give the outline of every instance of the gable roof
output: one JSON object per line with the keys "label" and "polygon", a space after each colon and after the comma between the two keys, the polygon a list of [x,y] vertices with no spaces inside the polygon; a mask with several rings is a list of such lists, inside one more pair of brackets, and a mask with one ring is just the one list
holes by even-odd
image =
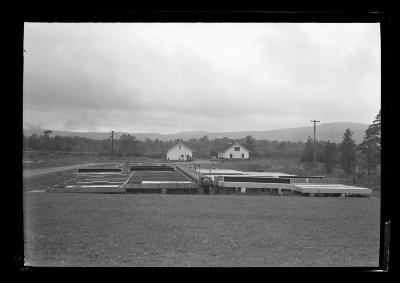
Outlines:
{"label": "gable roof", "polygon": [[174,148],[178,145],[180,144],[185,147],[187,147],[185,148],[193,152],[192,149],[187,146],[181,141],[179,140],[176,144],[169,149],[168,149],[167,153],[168,152]]}
{"label": "gable roof", "polygon": [[239,146],[248,152],[251,152],[243,146],[237,142],[235,143],[227,148],[228,149],[226,149],[222,152],[224,153],[231,148],[235,146]]}

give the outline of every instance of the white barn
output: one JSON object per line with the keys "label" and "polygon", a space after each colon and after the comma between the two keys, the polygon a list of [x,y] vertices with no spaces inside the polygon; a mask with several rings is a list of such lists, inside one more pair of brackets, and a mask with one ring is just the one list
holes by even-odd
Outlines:
{"label": "white barn", "polygon": [[193,158],[192,154],[192,150],[181,142],[182,141],[178,141],[178,143],[176,144],[167,151],[167,160],[174,161],[185,161],[190,160]]}
{"label": "white barn", "polygon": [[227,159],[249,159],[249,150],[248,150],[240,144],[239,143],[235,143],[223,152],[219,152],[218,154],[218,158]]}

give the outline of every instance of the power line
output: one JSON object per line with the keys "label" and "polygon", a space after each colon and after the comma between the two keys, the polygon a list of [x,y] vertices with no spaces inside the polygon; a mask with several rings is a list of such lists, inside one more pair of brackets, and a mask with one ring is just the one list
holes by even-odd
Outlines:
{"label": "power line", "polygon": [[117,134],[113,131],[109,132],[111,133],[111,141],[112,139],[111,148],[111,155],[113,155],[113,140],[114,134]]}
{"label": "power line", "polygon": [[314,143],[314,158],[313,162],[315,166],[316,162],[316,123],[320,122],[318,119],[318,121],[314,119],[315,120],[311,120],[312,123],[314,123],[314,141],[313,139]]}

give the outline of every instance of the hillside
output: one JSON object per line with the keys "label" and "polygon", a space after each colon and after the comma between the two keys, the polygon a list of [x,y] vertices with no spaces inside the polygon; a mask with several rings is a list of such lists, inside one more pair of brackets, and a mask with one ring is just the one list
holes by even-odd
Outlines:
{"label": "hillside", "polygon": [[[180,139],[187,140],[193,138],[200,138],[205,135],[210,139],[221,138],[226,137],[235,139],[238,138],[242,138],[248,135],[252,135],[255,139],[259,140],[264,139],[268,140],[287,141],[291,141],[295,142],[300,141],[306,141],[308,136],[313,136],[313,126],[308,127],[288,128],[275,130],[259,131],[222,132],[193,131],[187,132],[183,132],[172,134],[146,133],[129,133],[138,139],[143,141],[147,138],[153,139],[158,139],[164,141]],[[361,142],[364,136],[364,131],[368,128],[368,124],[344,122],[336,122],[332,123],[323,123],[317,126],[317,140],[329,140],[333,142],[341,142],[345,129],[350,128],[354,133],[353,137],[358,144]],[[110,137],[110,133],[100,132],[80,132],[60,131],[54,130],[52,135],[67,136],[76,136],[97,139],[105,139]],[[24,129],[24,133],[27,137],[34,133],[39,134],[43,134],[43,129]],[[118,138],[124,132],[118,132],[115,138]]]}

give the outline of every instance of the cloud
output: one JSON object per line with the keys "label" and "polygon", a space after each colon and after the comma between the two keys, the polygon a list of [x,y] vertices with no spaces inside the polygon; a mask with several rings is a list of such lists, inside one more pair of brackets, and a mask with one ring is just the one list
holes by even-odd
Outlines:
{"label": "cloud", "polygon": [[96,131],[97,127],[95,121],[88,119],[73,119],[68,121],[67,121],[62,128],[63,130],[72,131]]}
{"label": "cloud", "polygon": [[174,132],[184,130],[259,130],[307,125],[309,120],[315,118],[327,121],[350,121],[367,123],[380,109],[380,65],[379,24],[143,24],[61,24],[29,23],[25,25],[24,53],[24,120],[56,129],[106,130]]}
{"label": "cloud", "polygon": [[26,129],[41,129],[41,127],[42,127],[40,123],[36,123],[38,124],[27,122],[25,120],[23,127]]}

